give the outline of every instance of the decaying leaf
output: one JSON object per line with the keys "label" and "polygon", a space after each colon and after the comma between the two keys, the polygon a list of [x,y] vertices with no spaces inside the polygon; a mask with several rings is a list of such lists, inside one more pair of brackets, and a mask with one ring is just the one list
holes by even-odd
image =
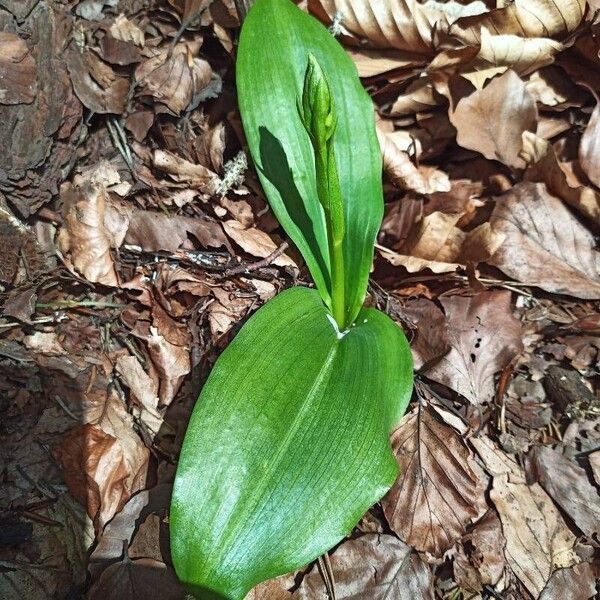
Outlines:
{"label": "decaying leaf", "polygon": [[483,292],[473,297],[449,296],[439,299],[446,313],[448,337],[451,345],[451,351],[425,372],[428,377],[453,389],[475,404],[488,403],[494,396],[494,375],[508,364],[522,349],[522,334],[520,322],[512,316],[510,292],[505,291]]}
{"label": "decaying leaf", "polygon": [[526,131],[536,131],[537,112],[535,103],[523,82],[514,71],[510,70],[501,76],[493,79],[483,90],[477,91],[459,101],[454,111],[450,113],[450,118],[457,131],[457,142],[462,146],[479,152],[489,159],[498,160],[508,166],[520,168],[524,166],[524,162],[520,155],[522,144],[522,134]]}
{"label": "decaying leaf", "polygon": [[[176,45],[174,49],[166,48],[155,51],[152,56],[138,66],[135,73],[141,95],[150,96],[162,104],[174,115],[180,115],[183,111],[195,108],[200,100],[207,97],[206,93],[213,78],[213,72],[208,62],[196,56],[202,41],[197,42],[182,42]],[[212,96],[216,95],[213,90]]]}
{"label": "decaying leaf", "polygon": [[571,295],[582,298],[600,298],[600,255],[595,249],[594,236],[578,222],[559,199],[549,194],[543,184],[522,183],[515,186],[498,200],[490,221],[493,230],[504,235],[504,240],[489,261],[508,275],[520,281],[554,293]]}
{"label": "decaying leaf", "polygon": [[600,187],[600,103],[595,108],[591,116],[587,126],[581,139],[579,150],[579,157],[581,165],[587,176],[596,186]]}
{"label": "decaying leaf", "polygon": [[597,593],[597,589],[598,575],[600,570],[597,564],[589,563],[582,563],[569,568],[558,569],[553,573],[544,589],[539,597],[539,600],[554,600],[560,598],[568,598],[571,600],[590,600],[596,597]]}
{"label": "decaying leaf", "polygon": [[382,501],[383,509],[390,526],[399,537],[415,549],[441,557],[465,532],[468,526],[482,516],[486,509],[484,493],[486,486],[485,477],[457,433],[451,428],[441,423],[429,408],[418,408],[405,416],[399,427],[392,435],[392,445],[400,466],[401,474],[392,488]]}
{"label": "decaying leaf", "polygon": [[[331,555],[330,559],[337,600],[351,600],[357,598],[368,598],[372,600],[384,600],[391,598],[398,600],[434,600],[432,576],[429,566],[421,560],[414,550],[391,535],[368,534],[344,543]],[[319,569],[315,566],[303,579],[301,585],[291,598],[295,600],[328,600],[329,596]]]}

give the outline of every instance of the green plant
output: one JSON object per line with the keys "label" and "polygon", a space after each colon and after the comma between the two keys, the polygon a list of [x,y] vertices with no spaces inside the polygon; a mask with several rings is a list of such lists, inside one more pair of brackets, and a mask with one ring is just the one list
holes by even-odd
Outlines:
{"label": "green plant", "polygon": [[256,583],[306,565],[341,540],[372,504],[378,501],[394,482],[399,469],[390,448],[389,435],[405,411],[412,389],[412,365],[407,340],[398,326],[382,312],[363,307],[376,234],[382,219],[381,157],[375,133],[372,104],[345,52],[321,24],[301,11],[289,0],[257,0],[243,26],[238,53],[237,76],[240,109],[251,154],[273,211],[306,260],[318,290],[299,287],[285,291],[262,307],[245,325],[217,361],[194,409],[181,453],[171,505],[171,546],[177,574],[198,598],[240,600]]}

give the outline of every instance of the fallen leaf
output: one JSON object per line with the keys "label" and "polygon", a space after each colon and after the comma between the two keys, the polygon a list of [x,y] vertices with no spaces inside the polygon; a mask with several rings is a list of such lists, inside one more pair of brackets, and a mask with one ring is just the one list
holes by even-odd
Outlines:
{"label": "fallen leaf", "polygon": [[589,600],[596,597],[599,569],[597,564],[583,563],[573,567],[564,569],[558,569],[553,573],[538,600],[554,600],[559,599],[580,600]]}
{"label": "fallen leaf", "polygon": [[490,221],[493,230],[504,235],[504,241],[488,262],[496,266],[509,276],[533,286],[537,286],[550,292],[589,299],[600,298],[600,255],[595,249],[596,245],[593,235],[577,221],[559,199],[549,194],[544,184],[520,183],[498,199]]}
{"label": "fallen leaf", "polygon": [[585,130],[581,138],[579,149],[579,158],[581,166],[588,177],[596,186],[600,187],[600,144],[599,140],[600,136],[600,103],[596,105]]}
{"label": "fallen leaf", "polygon": [[153,55],[138,66],[135,71],[135,77],[139,87],[139,94],[143,96],[152,96],[156,101],[161,103],[173,114],[179,116],[183,111],[195,108],[202,99],[202,94],[206,91],[213,77],[213,72],[208,62],[196,56],[202,42],[200,41],[178,43],[173,49],[168,47],[153,51]]}
{"label": "fallen leaf", "polygon": [[[267,234],[260,230],[255,228],[245,228],[238,222],[234,220],[223,221],[223,227],[228,236],[246,252],[256,257],[265,258],[272,254],[278,247]],[[273,264],[282,267],[297,267],[294,261],[284,253],[273,260]]]}
{"label": "fallen leaf", "polygon": [[510,291],[486,291],[471,297],[453,296],[446,296],[439,299],[446,313],[448,336],[451,346],[450,352],[441,358],[439,362],[424,372],[426,376],[447,386],[464,396],[472,403],[480,405],[491,401],[495,392],[494,375],[508,364],[523,349],[521,324],[512,316]]}
{"label": "fallen leaf", "polygon": [[213,171],[202,165],[192,163],[167,151],[159,150],[155,150],[153,157],[153,162],[156,167],[162,171],[168,173],[175,181],[188,183],[208,196],[215,195],[220,182],[219,178]]}
{"label": "fallen leaf", "polygon": [[143,31],[136,24],[131,21],[124,15],[120,14],[115,18],[113,23],[110,25],[109,32],[113,38],[125,42],[131,42],[137,46],[144,47],[145,41],[145,36]]}
{"label": "fallen leaf", "polygon": [[577,564],[579,560],[573,549],[575,537],[568,528],[554,504],[538,484],[530,486],[523,483],[513,483],[506,474],[494,476],[490,495],[500,517],[506,542],[505,555],[510,567],[534,598],[538,598],[555,569],[569,567]]}
{"label": "fallen leaf", "polygon": [[66,55],[67,61],[67,66],[76,95],[90,111],[103,114],[110,113],[119,115],[124,112],[130,86],[129,79],[118,75],[108,64],[103,61],[91,50],[80,50],[73,42],[69,47]]}
{"label": "fallen leaf", "polygon": [[[361,598],[372,600],[385,600],[389,598],[396,600],[433,600],[434,596],[431,570],[419,557],[413,549],[391,535],[379,534],[368,534],[345,542],[334,551],[330,559],[337,600],[351,600]],[[295,600],[328,600],[329,596],[318,568],[315,565],[303,579],[299,589],[291,596]]]}
{"label": "fallen leaf", "polygon": [[142,598],[159,598],[163,600],[180,600],[185,597],[185,590],[179,581],[173,568],[168,566],[162,562],[148,558],[132,560],[127,556],[120,562],[114,563],[105,569],[87,594],[88,600],[138,600]]}
{"label": "fallen leaf", "polygon": [[587,217],[600,224],[600,195],[590,187],[582,185],[577,181],[573,181],[565,167],[559,162],[553,147],[549,142],[534,134],[526,131],[523,135],[523,142],[522,155],[528,165],[524,175],[524,180],[528,181],[545,183],[547,190],[552,194],[560,198]]}
{"label": "fallen leaf", "polygon": [[293,596],[289,590],[294,587],[294,576],[289,574],[262,583],[255,587],[243,600],[292,600]]}
{"label": "fallen leaf", "polygon": [[492,80],[483,90],[477,91],[459,101],[454,111],[449,113],[450,119],[457,130],[457,143],[464,147],[479,152],[489,159],[497,160],[511,167],[520,168],[526,166],[520,155],[522,144],[522,135],[524,131],[535,131],[537,123],[537,112],[535,103],[524,83],[514,71],[508,70],[505,74]]}
{"label": "fallen leaf", "polygon": [[405,542],[419,551],[441,557],[466,531],[469,526],[485,513],[487,506],[485,499],[486,478],[458,434],[451,428],[441,423],[427,407],[415,409],[406,416],[391,437],[392,447],[400,466],[400,476],[383,500],[382,505],[387,521],[394,532]]}
{"label": "fallen leaf", "polygon": [[0,104],[7,105],[24,103],[29,104],[33,101],[37,92],[36,77],[36,66],[34,57],[24,40],[14,33],[3,31],[0,35]]}
{"label": "fallen leaf", "polygon": [[460,541],[457,553],[453,563],[454,577],[459,586],[474,591],[479,592],[483,590],[485,586],[496,586],[504,571],[506,562],[503,551],[506,542],[502,533],[502,527],[499,518],[495,512],[490,510]]}
{"label": "fallen leaf", "polygon": [[575,523],[585,536],[591,539],[600,534],[600,497],[595,487],[590,484],[585,470],[574,462],[556,450],[546,446],[538,446],[533,449],[528,458],[536,479],[549,495]]}

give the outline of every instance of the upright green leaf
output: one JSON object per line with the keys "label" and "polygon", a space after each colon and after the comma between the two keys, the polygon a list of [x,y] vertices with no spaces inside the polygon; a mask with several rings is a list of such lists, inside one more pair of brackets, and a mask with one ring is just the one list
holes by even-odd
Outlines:
{"label": "upright green leaf", "polygon": [[363,309],[351,330],[341,335],[315,289],[292,288],[267,303],[244,326],[218,360],[195,407],[180,456],[171,509],[171,548],[177,574],[200,599],[240,600],[256,583],[306,565],[343,538],[372,504],[379,500],[395,480],[398,467],[390,448],[389,434],[406,408],[412,388],[412,369],[409,346],[400,328],[384,314],[372,309]]}
{"label": "upright green leaf", "polygon": [[257,0],[243,25],[237,60],[237,81],[240,109],[249,146],[263,186],[276,216],[303,255],[325,303],[331,308],[330,263],[324,216],[317,193],[313,149],[298,112],[297,103],[302,96],[304,78],[309,54],[313,55],[323,70],[331,87],[338,117],[334,137],[334,144],[345,214],[344,261],[347,323],[355,318],[364,300],[373,253],[373,245],[383,214],[381,175],[381,157],[374,126],[373,104],[359,81],[355,67],[340,45],[318,21],[301,11],[289,0]]}

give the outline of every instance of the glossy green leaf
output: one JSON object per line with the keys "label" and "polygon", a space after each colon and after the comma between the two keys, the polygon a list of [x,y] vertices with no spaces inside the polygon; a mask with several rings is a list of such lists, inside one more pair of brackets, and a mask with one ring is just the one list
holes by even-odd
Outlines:
{"label": "glossy green leaf", "polygon": [[330,263],[324,217],[316,189],[313,148],[298,111],[309,54],[316,58],[331,87],[338,117],[334,137],[334,144],[345,214],[344,261],[347,322],[352,322],[363,304],[373,255],[373,245],[383,214],[381,174],[381,156],[375,132],[372,102],[360,83],[355,67],[340,45],[320,23],[300,10],[289,0],[257,0],[242,27],[236,69],[239,104],[248,144],[264,189],[277,218],[302,253],[325,302],[331,307]]}
{"label": "glossy green leaf", "polygon": [[306,565],[343,538],[372,504],[379,500],[393,483],[399,469],[390,448],[389,434],[404,412],[412,390],[412,367],[409,348],[404,334],[390,318],[375,309],[362,309],[354,327],[342,336],[315,290],[302,287],[285,291],[261,308],[245,325],[217,361],[195,407],[180,456],[171,509],[171,549],[177,574],[199,598],[240,600],[256,583]]}

